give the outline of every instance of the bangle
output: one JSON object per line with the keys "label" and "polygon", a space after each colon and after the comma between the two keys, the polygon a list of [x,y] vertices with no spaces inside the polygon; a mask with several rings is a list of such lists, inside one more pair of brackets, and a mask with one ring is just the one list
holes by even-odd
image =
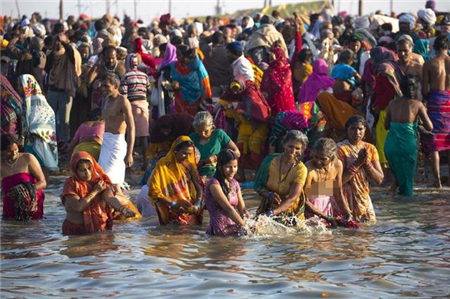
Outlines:
{"label": "bangle", "polygon": [[334,219],[335,218],[331,216],[327,216],[326,218],[326,222],[327,221],[331,223]]}
{"label": "bangle", "polygon": [[371,170],[370,169],[374,168],[373,163],[372,162],[368,162],[365,166],[366,171],[367,170]]}
{"label": "bangle", "polygon": [[351,165],[348,169],[352,175],[353,175],[357,174],[358,170],[354,165]]}
{"label": "bangle", "polygon": [[170,207],[173,208],[171,209],[176,208],[177,204],[177,202],[176,201],[172,201],[170,204]]}
{"label": "bangle", "polygon": [[353,216],[351,212],[349,214],[348,212],[347,218],[353,218]]}

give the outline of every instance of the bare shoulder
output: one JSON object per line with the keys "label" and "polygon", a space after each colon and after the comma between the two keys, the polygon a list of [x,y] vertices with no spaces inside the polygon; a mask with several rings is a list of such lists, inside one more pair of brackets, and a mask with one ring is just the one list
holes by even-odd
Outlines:
{"label": "bare shoulder", "polygon": [[343,169],[343,164],[341,160],[336,157],[334,160],[334,167],[339,171]]}

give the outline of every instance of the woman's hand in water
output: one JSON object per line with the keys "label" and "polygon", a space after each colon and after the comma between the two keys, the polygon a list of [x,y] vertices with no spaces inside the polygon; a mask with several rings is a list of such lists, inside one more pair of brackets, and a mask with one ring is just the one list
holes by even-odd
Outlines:
{"label": "woman's hand in water", "polygon": [[177,201],[177,207],[175,207],[182,210],[186,210],[186,211],[192,207],[193,206],[192,203],[185,200],[179,200],[181,201]]}
{"label": "woman's hand in water", "polygon": [[128,208],[124,206],[123,206],[118,210],[127,218],[134,217],[136,216],[135,212]]}
{"label": "woman's hand in water", "polygon": [[101,193],[103,191],[107,188],[107,185],[104,180],[101,180],[97,182],[94,186],[93,191],[98,192],[96,193]]}

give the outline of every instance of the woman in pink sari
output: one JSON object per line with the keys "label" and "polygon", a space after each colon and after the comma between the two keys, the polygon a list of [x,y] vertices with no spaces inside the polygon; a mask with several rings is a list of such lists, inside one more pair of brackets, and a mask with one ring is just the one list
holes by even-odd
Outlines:
{"label": "woman in pink sari", "polygon": [[38,161],[33,155],[26,153],[19,153],[18,142],[12,135],[8,134],[1,135],[1,182],[3,194],[3,218],[8,219],[24,220],[33,219],[41,219],[43,216],[43,210],[44,194],[43,190],[47,184],[43,173]]}
{"label": "woman in pink sari", "polygon": [[269,67],[264,73],[264,75],[262,79],[261,88],[271,108],[272,114],[274,116],[282,111],[289,111],[296,110],[294,95],[292,85],[292,75],[289,63],[285,55],[285,51],[278,47],[274,47],[269,54]]}
{"label": "woman in pink sari", "polygon": [[328,76],[328,65],[326,61],[322,59],[318,59],[313,62],[313,72],[303,84],[300,89],[299,98],[299,103],[310,102],[315,102],[319,94],[324,91],[328,91],[332,94],[332,88],[334,84],[334,80]]}

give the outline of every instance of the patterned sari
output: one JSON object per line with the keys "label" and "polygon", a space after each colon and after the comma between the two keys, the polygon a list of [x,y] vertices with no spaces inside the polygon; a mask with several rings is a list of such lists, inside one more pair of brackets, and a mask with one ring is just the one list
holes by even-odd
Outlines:
{"label": "patterned sari", "polygon": [[51,171],[55,171],[58,170],[58,154],[56,132],[56,127],[55,114],[53,110],[42,93],[41,89],[35,78],[31,75],[21,75],[19,79],[23,88],[26,113],[26,119],[28,127],[26,134],[25,148],[28,152],[33,154],[37,158],[41,165]]}
{"label": "patterned sari", "polygon": [[[176,156],[175,149],[179,144],[185,141],[192,141],[188,136],[179,136],[174,142],[168,154],[163,158],[159,160],[148,182],[149,188],[149,197],[158,214],[160,224],[163,225],[170,223],[189,224],[201,224],[202,219],[200,215],[194,215],[180,212],[179,210],[173,210],[168,206],[157,201],[158,198],[163,198],[173,202],[188,201],[195,205],[196,193],[194,184],[190,174],[190,170],[186,168],[183,164],[179,162]],[[195,158],[192,154],[188,159],[189,166],[195,173],[197,168]]]}

